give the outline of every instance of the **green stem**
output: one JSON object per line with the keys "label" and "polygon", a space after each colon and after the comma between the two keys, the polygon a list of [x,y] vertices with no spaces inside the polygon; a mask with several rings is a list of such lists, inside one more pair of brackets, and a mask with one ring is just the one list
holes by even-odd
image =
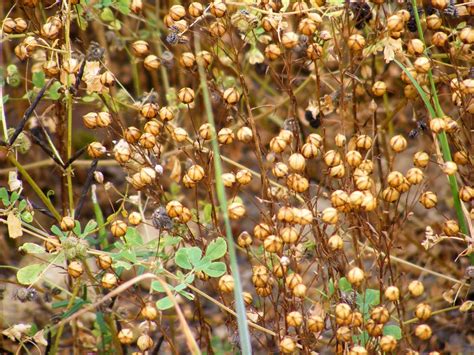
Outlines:
{"label": "green stem", "polygon": [[[222,162],[216,137],[212,137],[212,145],[214,156],[214,164],[217,195],[222,211],[225,227],[229,253],[231,270],[235,285],[234,293],[240,342],[242,354],[247,355],[252,353],[246,314],[242,293],[242,289],[235,245],[227,209],[227,202],[226,195],[222,178]],[[200,83],[203,93],[205,108],[209,124],[213,127],[215,127],[214,119],[211,102],[206,79],[206,74],[203,67],[199,64],[199,69]],[[195,37],[195,45],[198,52],[200,51],[200,45],[198,37]]]}
{"label": "green stem", "polygon": [[104,217],[100,206],[97,199],[96,190],[96,186],[94,183],[91,187],[91,198],[96,221],[98,225],[98,238],[100,245],[103,251],[108,245],[107,238],[107,233],[105,228]]}
{"label": "green stem", "polygon": [[61,220],[61,216],[55,208],[47,196],[43,192],[33,179],[23,167],[15,158],[13,154],[9,154],[8,158],[11,163],[16,167],[19,172],[26,180],[51,213],[53,214],[55,218],[59,221]]}
{"label": "green stem", "polygon": [[[454,206],[461,231],[466,235],[468,235],[468,229],[466,223],[459,196],[459,190],[457,181],[455,176],[451,175],[448,178],[449,183],[454,202]],[[428,77],[430,84],[431,92],[434,104],[434,108],[430,105],[426,107],[431,107],[430,114],[433,118],[437,116],[439,117],[443,117],[444,113],[441,107],[431,69],[428,72]],[[444,161],[452,161],[451,153],[446,133],[443,130],[438,136]],[[412,5],[418,32],[419,38],[427,48],[418,12],[417,4],[417,0],[411,0]],[[474,265],[474,254],[470,254],[469,257],[471,265]],[[408,75],[411,81],[414,83],[416,82],[412,76]],[[419,85],[417,89],[421,96],[420,89]],[[430,101],[424,100],[425,104]],[[425,48],[425,55],[427,54],[427,50]],[[404,71],[408,74],[406,70]]]}
{"label": "green stem", "polygon": [[[67,122],[67,145],[66,150],[67,160],[71,159],[72,153],[72,136],[73,116],[72,112],[73,108],[73,104],[72,95],[69,89],[71,86],[71,80],[69,74],[67,77],[67,83],[66,100]],[[70,28],[71,22],[71,1],[69,0],[67,9],[65,31],[65,36],[66,60],[70,60],[71,58]],[[69,165],[66,170],[66,175],[68,196],[70,215],[74,217],[74,201],[72,179],[72,165]]]}
{"label": "green stem", "polygon": [[[57,332],[54,343],[49,353],[49,355],[53,355],[57,353],[58,351],[60,340],[61,339],[64,328],[64,323],[63,325],[62,323]],[[81,285],[79,278],[76,282],[71,298],[67,306],[66,312],[70,310],[70,309],[74,303],[77,295],[80,289],[80,285]]]}

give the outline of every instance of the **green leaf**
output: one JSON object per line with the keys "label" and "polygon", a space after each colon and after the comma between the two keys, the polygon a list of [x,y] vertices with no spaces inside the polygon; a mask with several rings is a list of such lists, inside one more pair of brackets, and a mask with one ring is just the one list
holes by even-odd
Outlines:
{"label": "green leaf", "polygon": [[61,94],[59,92],[60,88],[61,90],[61,85],[60,83],[56,81],[50,87],[47,92],[47,96],[51,99],[54,100],[58,100],[61,96]]}
{"label": "green leaf", "polygon": [[143,240],[141,236],[137,230],[133,227],[128,227],[127,230],[125,237],[127,244],[133,247],[136,246],[142,246],[143,244]]}
{"label": "green leaf", "polygon": [[363,346],[365,346],[369,339],[369,335],[367,331],[363,331],[360,335],[354,335],[353,338],[354,343],[359,344]]}
{"label": "green leaf", "polygon": [[211,259],[209,260],[214,260],[218,259],[222,257],[226,254],[227,250],[227,244],[225,240],[221,237],[218,237],[218,238],[214,240],[207,246],[206,253],[205,255]]}
{"label": "green leaf", "polygon": [[193,266],[191,264],[188,258],[187,251],[187,249],[186,248],[182,248],[177,251],[175,255],[175,264],[184,269],[192,269]]}
{"label": "green leaf", "polygon": [[395,339],[399,340],[402,338],[402,334],[401,329],[399,326],[395,325],[385,325],[383,329],[383,335],[390,335],[394,337]]}
{"label": "green leaf", "polygon": [[188,258],[192,265],[197,266],[200,261],[202,256],[202,252],[200,248],[198,247],[189,247],[187,251]]}
{"label": "green leaf", "polygon": [[122,14],[127,15],[130,13],[130,0],[118,0],[117,4],[117,8]]}
{"label": "green leaf", "polygon": [[189,300],[194,300],[194,295],[192,293],[182,290],[183,291],[178,291],[179,294],[183,296]]}
{"label": "green leaf", "polygon": [[94,220],[90,220],[86,225],[82,234],[81,237],[84,237],[90,234],[94,230],[95,230],[97,226],[97,222]]}
{"label": "green leaf", "polygon": [[26,223],[31,223],[33,220],[33,214],[28,211],[23,211],[20,215],[21,219]]}
{"label": "green leaf", "polygon": [[65,237],[66,235],[57,225],[53,225],[51,228],[51,232],[55,235],[59,237]]}
{"label": "green leaf", "polygon": [[10,199],[10,203],[13,204],[20,198],[20,195],[15,191],[11,193]]}
{"label": "green leaf", "polygon": [[205,256],[198,262],[194,265],[195,272],[196,271],[202,271],[209,266],[212,262],[209,257]]}
{"label": "green leaf", "polygon": [[[152,289],[158,292],[166,292],[164,287],[161,282],[160,282],[156,280],[154,281],[152,281],[151,286]],[[173,285],[167,284],[168,289],[171,291],[175,290],[174,289]]]}
{"label": "green leaf", "polygon": [[73,229],[73,233],[78,236],[81,236],[82,232],[81,231],[81,225],[79,221],[75,220],[75,225]]}
{"label": "green leaf", "polygon": [[165,310],[173,307],[173,303],[172,302],[169,298],[170,297],[164,297],[156,302],[156,307],[160,310]]}
{"label": "green leaf", "polygon": [[343,277],[339,279],[338,283],[338,287],[341,291],[346,293],[352,291],[352,286],[348,280],[344,277]]}
{"label": "green leaf", "polygon": [[365,317],[369,315],[368,314],[370,307],[379,304],[380,298],[380,294],[379,290],[371,289],[367,289],[364,294],[357,294],[356,302],[365,319]]}
{"label": "green leaf", "polygon": [[204,208],[203,209],[203,223],[209,223],[211,222],[212,212],[212,205],[210,204],[205,204]]}
{"label": "green leaf", "polygon": [[100,15],[101,20],[102,20],[105,22],[110,22],[114,20],[115,18],[115,17],[112,10],[110,8],[106,7],[107,8],[104,8]]}
{"label": "green leaf", "polygon": [[212,262],[208,267],[204,269],[204,271],[208,276],[213,277],[219,277],[226,273],[227,269],[226,268],[226,264],[222,262]]}
{"label": "green leaf", "polygon": [[32,254],[45,253],[45,249],[41,246],[36,244],[27,242],[28,243],[25,243],[21,246],[19,248],[20,251],[24,251],[29,254]]}
{"label": "green leaf", "polygon": [[3,188],[0,188],[0,199],[5,206],[8,206],[9,204],[9,195],[7,189],[5,187],[1,187]]}
{"label": "green leaf", "polygon": [[127,270],[130,270],[132,268],[132,264],[131,264],[127,262],[122,260],[119,260],[113,263],[113,265],[114,269],[119,268],[123,268]]}
{"label": "green leaf", "polygon": [[38,88],[42,88],[45,84],[45,74],[43,71],[39,71],[34,73],[33,72],[32,79],[33,85]]}
{"label": "green leaf", "polygon": [[27,207],[27,203],[26,200],[21,200],[18,206],[18,210],[21,211],[22,211]]}
{"label": "green leaf", "polygon": [[46,263],[42,263],[44,264],[32,264],[22,268],[18,271],[16,276],[19,283],[25,285],[30,285],[38,280],[39,276],[46,268],[48,264]]}

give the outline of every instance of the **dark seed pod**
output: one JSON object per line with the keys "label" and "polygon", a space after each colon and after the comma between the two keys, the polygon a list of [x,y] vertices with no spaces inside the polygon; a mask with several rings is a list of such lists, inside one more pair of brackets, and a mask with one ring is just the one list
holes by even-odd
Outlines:
{"label": "dark seed pod", "polygon": [[350,7],[352,12],[354,16],[355,23],[355,27],[358,29],[362,29],[364,28],[366,23],[370,21],[372,18],[372,14],[370,6],[365,2],[351,2]]}
{"label": "dark seed pod", "polygon": [[152,215],[152,223],[155,228],[161,230],[171,230],[173,227],[173,222],[166,212],[166,210],[164,207],[160,207],[156,209],[155,210]]}

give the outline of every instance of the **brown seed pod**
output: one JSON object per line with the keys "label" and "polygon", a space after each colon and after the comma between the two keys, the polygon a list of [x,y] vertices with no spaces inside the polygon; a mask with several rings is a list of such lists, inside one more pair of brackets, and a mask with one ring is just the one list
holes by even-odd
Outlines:
{"label": "brown seed pod", "polygon": [[175,141],[179,143],[186,141],[188,137],[188,132],[187,134],[186,130],[181,127],[176,127],[173,131],[172,136]]}
{"label": "brown seed pod", "polygon": [[397,153],[399,153],[405,150],[407,146],[407,142],[405,138],[401,135],[396,135],[390,139],[390,145],[392,149],[393,150]]}
{"label": "brown seed pod", "polygon": [[382,198],[386,201],[391,203],[395,202],[399,199],[400,195],[400,192],[396,189],[392,187],[388,187],[382,191]]}
{"label": "brown seed pod", "polygon": [[287,178],[287,186],[292,190],[298,193],[301,193],[305,191],[309,188],[309,181],[304,177],[298,174],[294,173],[293,174],[289,174]]}
{"label": "brown seed pod", "polygon": [[128,217],[128,221],[131,225],[135,226],[139,225],[142,221],[142,217],[140,213],[138,212],[131,212]]}
{"label": "brown seed pod", "polygon": [[425,191],[420,197],[419,201],[425,208],[429,209],[435,207],[438,201],[437,196],[435,193],[430,191]]}
{"label": "brown seed pod", "polygon": [[237,220],[241,218],[246,214],[246,210],[244,205],[242,203],[238,202],[233,202],[229,204],[227,209],[228,211],[229,218],[233,220]]}
{"label": "brown seed pod", "polygon": [[166,206],[166,211],[169,217],[172,218],[178,217],[182,214],[183,210],[183,206],[179,201],[173,200],[169,202],[168,202]]}
{"label": "brown seed pod", "polygon": [[224,293],[229,293],[233,292],[234,286],[234,280],[232,276],[227,274],[225,275],[224,275],[219,279],[218,286],[220,291]]}
{"label": "brown seed pod", "polygon": [[138,142],[141,135],[141,133],[139,129],[135,127],[131,126],[129,128],[128,126],[124,133],[124,138],[128,143],[133,144]]}
{"label": "brown seed pod", "polygon": [[112,121],[112,117],[110,113],[103,111],[104,112],[99,112],[97,116],[97,126],[103,128],[104,128],[108,127],[111,123]]}
{"label": "brown seed pod", "polygon": [[[2,25],[2,31],[7,34],[10,34],[14,32],[18,32],[16,28],[16,21],[13,19],[9,17],[8,17],[4,19]],[[19,33],[21,33],[20,31]]]}
{"label": "brown seed pod", "polygon": [[140,40],[133,42],[131,47],[132,51],[133,54],[138,57],[145,57],[149,54],[150,48],[149,44],[146,41]]}
{"label": "brown seed pod", "polygon": [[301,313],[297,311],[292,311],[286,315],[286,321],[288,325],[289,326],[294,327],[298,327],[301,325],[303,321],[303,317]]}
{"label": "brown seed pod", "polygon": [[157,117],[158,115],[158,107],[156,104],[152,103],[147,103],[143,105],[140,110],[140,114],[147,119],[152,119]]}
{"label": "brown seed pod", "polygon": [[251,236],[248,232],[244,231],[239,235],[237,239],[237,243],[241,248],[245,248],[249,247],[252,243],[253,241]]}
{"label": "brown seed pod", "polygon": [[121,220],[116,220],[111,223],[111,227],[110,227],[112,235],[117,238],[121,237],[125,235],[127,231],[127,223]]}
{"label": "brown seed pod", "polygon": [[201,166],[196,164],[194,165],[193,165],[188,169],[187,174],[191,180],[195,181],[193,182],[198,182],[202,180],[204,178],[205,174],[204,168]]}
{"label": "brown seed pod", "polygon": [[351,355],[367,355],[368,353],[367,349],[364,346],[356,345],[350,349],[348,354]]}
{"label": "brown seed pod", "polygon": [[292,292],[294,296],[299,298],[303,298],[305,297],[307,292],[307,288],[304,284],[300,283],[293,288]]}
{"label": "brown seed pod", "polygon": [[372,138],[366,135],[358,135],[356,139],[356,147],[359,149],[363,149],[367,150],[371,148],[372,146]]}
{"label": "brown seed pod", "polygon": [[353,285],[357,287],[360,286],[365,279],[365,276],[363,270],[357,267],[353,267],[348,273],[347,276],[347,280]]}
{"label": "brown seed pod", "polygon": [[107,289],[110,289],[116,286],[118,280],[117,279],[116,275],[112,273],[105,273],[102,278],[101,281],[101,286]]}
{"label": "brown seed pod", "polygon": [[272,233],[272,229],[268,224],[264,223],[260,223],[255,226],[253,231],[255,238],[256,238],[262,241],[268,236]]}
{"label": "brown seed pod", "polygon": [[362,50],[365,47],[366,43],[365,39],[362,35],[358,34],[354,34],[350,36],[347,42],[349,49],[354,52],[358,52]]}
{"label": "brown seed pod", "polygon": [[281,56],[281,50],[278,45],[274,44],[270,44],[266,46],[264,52],[265,52],[265,56],[271,61],[273,61],[277,59]]}
{"label": "brown seed pod", "polygon": [[288,337],[284,337],[280,342],[279,344],[279,348],[282,354],[290,354],[296,351],[296,344],[294,340],[292,338]]}
{"label": "brown seed pod", "polygon": [[88,154],[91,158],[96,159],[102,157],[106,152],[106,148],[99,142],[93,142],[88,145],[87,150]]}
{"label": "brown seed pod", "polygon": [[324,155],[323,159],[326,165],[333,167],[338,165],[341,164],[341,157],[340,153],[334,150],[328,150]]}
{"label": "brown seed pod", "polygon": [[98,266],[99,267],[103,270],[106,270],[110,268],[112,264],[112,258],[108,255],[104,254],[100,254],[96,259],[96,262]]}
{"label": "brown seed pod", "polygon": [[251,142],[253,138],[253,134],[252,129],[246,126],[242,126],[237,132],[237,139],[242,142],[247,143]]}
{"label": "brown seed pod", "polygon": [[213,127],[208,123],[206,123],[200,126],[198,132],[200,137],[205,140],[209,140],[212,138],[214,131]]}
{"label": "brown seed pod", "polygon": [[298,31],[304,35],[308,36],[312,36],[315,32],[317,28],[317,23],[311,18],[303,18],[298,24]]}
{"label": "brown seed pod", "polygon": [[391,335],[384,335],[381,339],[380,338],[379,345],[382,351],[387,352],[387,353],[395,351],[397,346],[397,340]]}
{"label": "brown seed pod", "polygon": [[431,62],[429,58],[427,57],[421,56],[416,59],[414,63],[414,67],[417,72],[421,74],[425,74],[428,73],[431,68]]}
{"label": "brown seed pod", "polygon": [[279,136],[272,138],[269,144],[270,146],[271,151],[272,151],[275,153],[280,153],[284,151],[287,146],[287,143],[285,139]]}
{"label": "brown seed pod", "polygon": [[90,112],[83,116],[82,117],[84,126],[90,129],[93,129],[98,127],[98,114],[94,112]]}
{"label": "brown seed pod", "polygon": [[333,225],[337,223],[339,219],[338,212],[335,208],[329,207],[323,210],[321,214],[321,218],[323,222],[329,224]]}
{"label": "brown seed pod", "polygon": [[215,1],[210,3],[210,10],[211,14],[218,18],[224,17],[227,11],[227,7],[225,3],[224,2],[216,1]]}
{"label": "brown seed pod", "polygon": [[49,60],[49,61],[44,62],[42,66],[43,70],[48,77],[54,77],[58,75],[60,71],[60,69],[56,61],[52,60]]}
{"label": "brown seed pod", "polygon": [[143,352],[144,352],[152,348],[154,344],[153,340],[149,335],[145,334],[142,335],[137,338],[137,347]]}
{"label": "brown seed pod", "polygon": [[252,175],[250,171],[246,169],[242,169],[237,172],[235,176],[238,183],[242,185],[246,185],[250,183],[252,178]]}
{"label": "brown seed pod", "polygon": [[389,313],[386,307],[382,306],[379,306],[372,309],[370,314],[370,318],[376,322],[379,323],[384,324],[388,322],[390,318],[390,317]]}
{"label": "brown seed pod", "polygon": [[188,12],[190,16],[194,17],[198,17],[202,15],[204,10],[203,6],[201,3],[197,2],[192,2],[188,7]]}
{"label": "brown seed pod", "polygon": [[301,276],[298,274],[294,273],[289,275],[285,278],[285,284],[288,289],[293,290],[295,287],[303,282],[303,280]]}
{"label": "brown seed pod", "polygon": [[328,240],[328,246],[331,251],[333,251],[342,250],[343,246],[343,240],[339,235],[335,234],[336,235],[332,235]]}
{"label": "brown seed pod", "polygon": [[424,291],[424,287],[422,283],[420,281],[416,280],[413,281],[409,283],[408,289],[412,297],[418,297],[422,295]]}
{"label": "brown seed pod", "polygon": [[224,33],[225,35],[227,29],[225,24],[223,21],[219,20],[216,21],[210,24],[209,29],[210,34],[214,37],[218,37],[217,38],[224,36]]}
{"label": "brown seed pod", "polygon": [[423,42],[419,39],[415,38],[417,39],[412,39],[408,42],[407,47],[408,52],[413,55],[419,55],[423,54],[425,50],[425,46]]}
{"label": "brown seed pod", "polygon": [[383,331],[383,324],[377,324],[374,320],[370,319],[365,323],[365,327],[369,335],[373,337],[377,337],[382,335]]}
{"label": "brown seed pod", "polygon": [[411,184],[414,185],[418,184],[422,182],[424,178],[424,175],[421,169],[417,168],[412,168],[408,170],[406,176],[407,181]]}
{"label": "brown seed pod", "polygon": [[78,278],[83,274],[84,270],[82,263],[79,261],[73,261],[71,262],[70,262],[67,268],[67,271],[69,275],[73,278]]}
{"label": "brown seed pod", "polygon": [[469,186],[462,186],[459,191],[459,196],[462,201],[466,202],[466,203],[471,201],[474,200],[474,188]]}
{"label": "brown seed pod", "polygon": [[416,336],[421,340],[427,340],[431,337],[432,333],[431,327],[425,324],[419,324],[415,329],[415,336]]}
{"label": "brown seed pod", "polygon": [[139,14],[140,14],[143,8],[143,4],[142,0],[131,0],[130,5],[130,10],[134,13],[138,15]]}
{"label": "brown seed pod", "polygon": [[186,12],[185,8],[181,5],[173,5],[169,10],[169,14],[171,18],[175,21],[181,20],[186,14]]}
{"label": "brown seed pod", "polygon": [[264,239],[264,248],[267,252],[272,253],[281,253],[283,246],[283,240],[278,236],[272,235],[270,235]]}
{"label": "brown seed pod", "polygon": [[279,234],[282,239],[284,243],[291,244],[295,244],[299,238],[299,234],[296,228],[290,226],[282,228],[279,232]]}
{"label": "brown seed pod", "polygon": [[126,345],[130,345],[133,341],[134,338],[132,329],[126,328],[122,328],[117,335],[118,338],[121,344]]}
{"label": "brown seed pod", "polygon": [[321,332],[324,328],[324,320],[321,316],[317,315],[310,315],[307,320],[307,325],[308,331],[315,333],[317,333]]}
{"label": "brown seed pod", "polygon": [[434,14],[433,14],[426,17],[426,24],[428,29],[433,30],[437,30],[441,28],[442,24],[442,20],[438,15]]}
{"label": "brown seed pod", "polygon": [[345,176],[345,168],[343,164],[340,164],[329,168],[329,174],[331,177],[339,179]]}
{"label": "brown seed pod", "polygon": [[413,158],[413,162],[416,167],[423,168],[427,166],[429,162],[429,155],[425,152],[422,151],[415,153]]}
{"label": "brown seed pod", "polygon": [[431,5],[436,8],[440,10],[444,10],[448,5],[449,4],[448,0],[431,0]]}
{"label": "brown seed pod", "polygon": [[381,81],[377,81],[373,84],[372,88],[372,92],[374,95],[379,97],[382,96],[386,93],[387,89],[385,82]]}
{"label": "brown seed pod", "polygon": [[150,54],[146,56],[143,63],[146,70],[151,71],[149,72],[155,71],[160,68],[161,63],[159,57],[155,56],[157,55]]}
{"label": "brown seed pod", "polygon": [[307,58],[313,61],[315,61],[321,58],[323,54],[323,47],[316,43],[312,43],[310,44],[309,44],[306,50],[306,52]]}
{"label": "brown seed pod", "polygon": [[160,134],[162,126],[162,124],[155,119],[152,119],[146,123],[145,122],[144,129],[143,129],[145,133],[148,133],[154,135],[152,136],[157,136]]}
{"label": "brown seed pod", "polygon": [[426,303],[421,303],[417,305],[415,309],[415,316],[421,321],[425,321],[430,318],[430,317],[432,313],[432,309],[430,305]]}
{"label": "brown seed pod", "polygon": [[403,174],[397,171],[393,171],[389,173],[387,177],[387,181],[390,186],[395,188],[399,186],[404,182],[404,178]]}
{"label": "brown seed pod", "polygon": [[158,316],[158,311],[156,307],[153,303],[148,303],[141,309],[140,314],[140,315],[144,318],[149,321],[151,321],[155,320]]}
{"label": "brown seed pod", "polygon": [[151,149],[155,147],[156,143],[156,139],[154,135],[149,133],[146,133],[146,132],[141,135],[139,140],[139,144],[146,149]]}
{"label": "brown seed pod", "polygon": [[105,71],[105,72],[101,74],[100,79],[101,84],[107,87],[110,87],[114,85],[115,83],[115,76],[109,71]]}
{"label": "brown seed pod", "polygon": [[298,44],[299,38],[298,34],[294,32],[290,31],[283,33],[282,37],[281,38],[281,42],[284,47],[288,49],[290,49],[294,48]]}
{"label": "brown seed pod", "polygon": [[68,216],[64,216],[61,220],[60,222],[60,226],[61,230],[66,231],[71,231],[75,226],[75,221],[73,217]]}
{"label": "brown seed pod", "polygon": [[336,305],[335,310],[335,314],[337,323],[340,325],[344,324],[347,320],[349,320],[352,314],[352,311],[350,306],[346,303],[340,303]]}
{"label": "brown seed pod", "polygon": [[196,61],[196,59],[193,53],[191,52],[185,52],[181,55],[180,60],[180,65],[186,68],[191,68],[195,65]]}
{"label": "brown seed pod", "polygon": [[460,228],[458,222],[454,220],[446,220],[443,224],[443,232],[448,236],[454,236],[458,234],[460,230]]}
{"label": "brown seed pod", "polygon": [[213,58],[211,53],[207,51],[201,51],[196,54],[196,60],[197,64],[204,67],[204,68],[208,68],[212,63]]}
{"label": "brown seed pod", "polygon": [[446,33],[442,32],[439,31],[439,32],[434,33],[431,39],[431,43],[435,46],[439,48],[444,48],[448,42],[448,36]]}
{"label": "brown seed pod", "polygon": [[343,327],[338,328],[336,332],[336,337],[338,341],[343,342],[348,342],[351,340],[352,336],[352,334],[350,328],[346,326],[341,326]]}
{"label": "brown seed pod", "polygon": [[289,167],[294,171],[299,172],[305,171],[304,170],[306,166],[306,162],[305,158],[302,154],[296,153],[292,153],[288,159],[288,163]]}

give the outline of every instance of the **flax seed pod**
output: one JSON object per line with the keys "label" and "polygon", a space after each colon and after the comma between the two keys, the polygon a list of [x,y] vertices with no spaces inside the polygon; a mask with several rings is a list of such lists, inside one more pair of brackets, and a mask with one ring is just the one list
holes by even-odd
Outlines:
{"label": "flax seed pod", "polygon": [[135,41],[132,45],[132,52],[135,56],[140,57],[144,57],[149,54],[150,48],[148,43],[142,40],[137,40],[139,41]]}
{"label": "flax seed pod", "polygon": [[342,250],[343,246],[343,240],[339,235],[335,234],[336,235],[332,235],[328,240],[328,246],[331,251],[333,251]]}
{"label": "flax seed pod", "polygon": [[363,36],[359,34],[354,34],[350,36],[347,42],[349,49],[354,52],[358,52],[362,50],[365,47],[366,43],[366,42]]}
{"label": "flax seed pod", "polygon": [[303,282],[302,277],[298,274],[294,273],[289,275],[285,278],[285,285],[288,289],[293,290],[295,287]]}
{"label": "flax seed pod", "polygon": [[304,177],[298,174],[294,173],[287,176],[287,186],[292,190],[298,193],[301,193],[309,189],[309,181]]}
{"label": "flax seed pod", "polygon": [[178,98],[182,104],[189,104],[193,102],[194,100],[195,95],[194,90],[188,87],[187,87],[180,89],[178,92]]}
{"label": "flax seed pod", "polygon": [[253,231],[255,238],[256,238],[262,241],[268,236],[272,233],[272,229],[268,224],[264,223],[260,223],[255,226]]}
{"label": "flax seed pod", "polygon": [[419,201],[425,208],[430,209],[436,206],[438,201],[437,197],[435,193],[430,191],[425,191],[420,197]]}
{"label": "flax seed pod", "polygon": [[353,267],[348,273],[347,276],[347,280],[353,285],[357,287],[361,285],[365,278],[364,271],[357,267]]}
{"label": "flax seed pod", "polygon": [[246,212],[245,206],[242,203],[238,202],[232,202],[232,203],[228,205],[228,210],[229,218],[235,220],[237,220],[244,216]]}
{"label": "flax seed pod", "polygon": [[246,169],[242,169],[237,172],[235,176],[237,181],[240,185],[246,185],[250,183],[252,178],[252,175],[250,171]]}
{"label": "flax seed pod", "polygon": [[289,167],[294,171],[299,172],[305,171],[304,170],[306,166],[306,161],[303,155],[298,153],[293,153],[288,159],[288,163]]}
{"label": "flax seed pod", "polygon": [[423,168],[427,166],[429,162],[429,155],[425,152],[422,151],[415,153],[413,158],[413,162],[416,167]]}
{"label": "flax seed pod", "polygon": [[224,275],[219,279],[218,286],[220,291],[224,293],[230,293],[233,291],[234,287],[234,280],[232,276],[227,274],[228,275]]}
{"label": "flax seed pod", "polygon": [[265,52],[265,56],[271,61],[273,61],[277,59],[281,56],[281,50],[278,45],[274,44],[270,44],[266,46],[264,52]]}
{"label": "flax seed pod", "polygon": [[363,159],[361,153],[357,151],[353,150],[347,152],[345,158],[347,163],[353,168],[354,168],[358,167],[361,163]]}
{"label": "flax seed pod", "polygon": [[269,235],[269,236],[265,238],[263,245],[265,250],[270,253],[281,253],[283,246],[283,240],[278,236],[273,235]]}
{"label": "flax seed pod", "polygon": [[407,142],[405,138],[401,135],[396,135],[390,139],[390,145],[393,151],[394,151],[397,153],[399,153],[405,150],[407,146]]}
{"label": "flax seed pod", "polygon": [[279,232],[279,236],[280,236],[284,243],[290,244],[294,244],[297,242],[298,238],[299,237],[298,232],[294,227],[289,226],[282,228]]}
{"label": "flax seed pod", "polygon": [[418,297],[422,295],[424,291],[424,287],[422,283],[420,281],[416,280],[413,281],[409,283],[408,289],[412,297]]}

